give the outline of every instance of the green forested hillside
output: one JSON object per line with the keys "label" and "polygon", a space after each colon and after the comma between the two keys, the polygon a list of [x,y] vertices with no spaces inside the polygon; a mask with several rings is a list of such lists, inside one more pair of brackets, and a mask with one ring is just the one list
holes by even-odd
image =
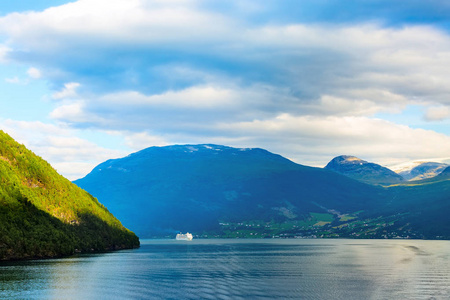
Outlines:
{"label": "green forested hillside", "polygon": [[16,259],[50,257],[69,255],[75,252],[98,251],[136,247],[140,244],[136,235],[122,226],[120,222],[101,204],[92,196],[60,175],[45,161],[15,141],[1,130],[0,133],[0,259]]}

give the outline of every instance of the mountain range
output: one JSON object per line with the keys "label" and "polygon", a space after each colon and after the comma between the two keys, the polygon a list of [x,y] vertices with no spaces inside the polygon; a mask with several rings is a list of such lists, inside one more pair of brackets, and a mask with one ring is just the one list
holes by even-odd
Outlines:
{"label": "mountain range", "polygon": [[59,174],[45,161],[14,140],[1,130],[0,133],[0,260],[43,258],[56,257],[70,255],[76,252],[86,252],[111,250],[138,247],[140,242],[136,235],[127,229],[95,198]]}
{"label": "mountain range", "polygon": [[354,157],[344,156],[333,159],[326,168],[315,168],[297,164],[283,157],[258,148],[234,148],[216,145],[176,145],[163,147],[151,147],[120,159],[109,160],[97,166],[85,177],[74,182],[96,197],[129,228],[136,232],[140,237],[173,237],[177,231],[190,231],[200,237],[270,237],[277,236],[318,237],[378,237],[450,238],[450,223],[446,217],[450,211],[448,192],[450,182],[444,175],[418,182],[407,181],[397,174],[376,164],[366,162]]}
{"label": "mountain range", "polygon": [[120,159],[109,160],[97,166],[87,176],[72,183],[57,173],[49,164],[4,133],[0,131],[0,260],[57,257],[79,252],[102,251],[138,247],[139,239],[129,228],[143,238],[160,237],[174,237],[176,233],[190,231],[197,237],[232,237],[236,238],[293,237],[408,238],[450,239],[450,198],[450,168],[446,165],[423,163],[411,168],[409,180],[382,166],[351,156],[337,156],[324,168],[315,168],[297,164],[279,155],[257,148],[235,148],[217,145],[179,145],[148,148]]}
{"label": "mountain range", "polygon": [[[89,191],[101,200],[126,226],[130,226],[141,237],[157,236],[175,232],[191,230],[197,232],[219,230],[219,223],[239,222],[250,219],[283,221],[293,219],[301,219],[309,216],[309,212],[324,212],[323,207],[331,207],[344,211],[356,211],[375,201],[378,189],[326,170],[298,165],[289,160],[262,149],[239,149],[215,145],[188,145],[184,146],[152,147],[123,158],[104,162],[82,179],[75,181],[77,185]],[[367,189],[372,190],[371,196],[361,201],[361,194],[365,194]]]}
{"label": "mountain range", "polygon": [[365,161],[353,156],[342,155],[334,158],[325,166],[325,169],[331,170],[349,177],[355,179],[371,184],[376,184],[385,185],[396,184],[401,182],[405,180],[402,176],[387,168],[377,164]]}
{"label": "mountain range", "polygon": [[401,170],[398,174],[402,176],[405,180],[412,181],[425,179],[434,177],[438,175],[450,165],[444,163],[428,162],[420,162],[411,168],[405,170]]}

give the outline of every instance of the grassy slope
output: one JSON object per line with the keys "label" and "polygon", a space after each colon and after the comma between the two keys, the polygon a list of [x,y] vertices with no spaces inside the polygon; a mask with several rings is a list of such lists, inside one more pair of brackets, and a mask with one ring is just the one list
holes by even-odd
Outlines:
{"label": "grassy slope", "polygon": [[16,142],[4,132],[0,131],[0,259],[12,259],[50,257],[69,255],[77,251],[102,251],[110,249],[131,248],[139,245],[139,240],[134,234],[122,226],[120,222],[101,204],[89,194],[60,175],[46,162],[21,145]]}

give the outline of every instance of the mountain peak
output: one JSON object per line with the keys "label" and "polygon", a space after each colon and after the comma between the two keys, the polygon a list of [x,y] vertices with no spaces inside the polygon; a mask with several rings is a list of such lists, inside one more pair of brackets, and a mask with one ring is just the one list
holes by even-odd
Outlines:
{"label": "mountain peak", "polygon": [[441,178],[448,177],[450,177],[450,166],[447,166],[442,172],[437,175],[438,176]]}
{"label": "mountain peak", "polygon": [[[269,172],[276,172],[287,169],[292,170],[296,170],[304,168],[310,168],[295,163],[281,156],[260,148],[235,148],[226,146],[211,144],[188,144],[184,145],[173,145],[158,147],[150,147],[134,153],[122,158],[108,160],[96,166],[88,176],[116,176],[123,179],[124,174],[139,172],[140,176],[148,176],[145,170],[157,170],[169,177],[176,173],[183,174],[188,178],[194,169],[203,168],[213,169],[217,167],[221,167],[223,164],[227,165],[227,172],[232,173],[239,170],[238,175],[243,178],[249,174]],[[174,164],[179,161],[179,165]],[[160,169],[161,165],[165,167]],[[77,182],[82,179],[74,181]]]}
{"label": "mountain peak", "polygon": [[236,148],[228,146],[212,144],[176,144],[178,145],[160,146],[156,146],[150,147],[129,155],[130,156],[145,154],[150,153],[162,152],[166,151],[172,153],[172,154],[177,152],[182,153],[209,153],[232,152],[238,152],[253,151],[264,152],[269,154],[271,153],[267,151],[259,148]]}
{"label": "mountain peak", "polygon": [[126,166],[130,167],[129,164],[135,166],[139,164],[150,160],[156,158],[161,162],[164,160],[171,160],[182,157],[185,160],[195,160],[208,158],[213,161],[217,160],[236,159],[239,157],[245,157],[249,158],[248,163],[255,160],[264,158],[273,161],[281,161],[286,164],[299,166],[288,159],[260,148],[236,148],[227,146],[211,144],[185,144],[183,145],[155,146],[147,148],[131,154],[125,157],[117,159],[109,160],[97,166],[94,170],[96,171],[100,171],[108,169],[114,169],[116,165],[120,165],[120,167],[123,171],[125,165]]}
{"label": "mountain peak", "polygon": [[340,155],[342,156],[338,156],[333,159],[332,160],[330,163],[334,162],[339,163],[367,163],[367,162],[357,157],[349,155]]}
{"label": "mountain peak", "polygon": [[368,162],[357,157],[348,155],[342,155],[334,158],[329,162],[325,168],[326,169],[345,175],[351,178],[372,184],[376,184],[387,185],[401,182],[403,179],[402,177],[391,170],[387,168],[380,165],[374,163]]}

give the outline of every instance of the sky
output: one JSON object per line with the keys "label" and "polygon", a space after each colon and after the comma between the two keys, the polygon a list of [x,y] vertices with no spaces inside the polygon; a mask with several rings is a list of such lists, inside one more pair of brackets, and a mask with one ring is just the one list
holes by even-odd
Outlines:
{"label": "sky", "polygon": [[72,180],[83,177],[98,164],[108,159],[119,158],[148,147],[176,144],[216,144],[249,148],[260,147],[304,165],[323,167],[335,156],[347,154],[390,167],[417,160],[450,162],[450,2],[434,0],[283,0],[240,0],[218,1],[188,0],[23,0],[0,3],[0,128],[47,161],[62,174]]}

